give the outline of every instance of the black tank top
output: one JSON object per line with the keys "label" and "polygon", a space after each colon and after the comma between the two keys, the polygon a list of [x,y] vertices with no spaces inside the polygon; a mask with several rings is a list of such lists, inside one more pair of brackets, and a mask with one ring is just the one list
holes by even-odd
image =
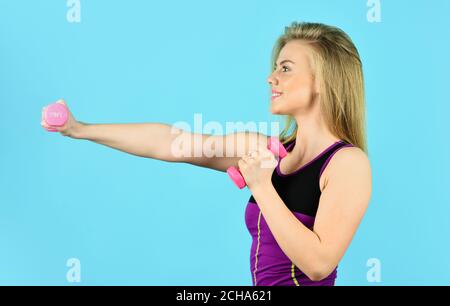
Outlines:
{"label": "black tank top", "polygon": [[[274,172],[271,179],[274,187],[282,200],[291,211],[315,217],[317,212],[321,193],[319,181],[324,170],[331,158],[340,148],[353,146],[347,142],[342,140],[335,143],[329,147],[312,160],[295,171],[286,175],[280,172],[280,160]],[[287,151],[290,152],[295,144],[295,139],[285,144]],[[257,203],[252,194],[248,202]]]}

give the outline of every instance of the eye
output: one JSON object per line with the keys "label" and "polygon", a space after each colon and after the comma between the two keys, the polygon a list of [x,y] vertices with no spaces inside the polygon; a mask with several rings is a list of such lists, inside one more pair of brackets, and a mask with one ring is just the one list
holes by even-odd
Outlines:
{"label": "eye", "polygon": [[[287,72],[283,70],[283,69],[287,68],[285,69],[289,69],[289,67],[285,65],[284,65],[280,68],[284,71],[282,72]],[[277,68],[276,66],[274,69],[274,72]]]}
{"label": "eye", "polygon": [[289,67],[287,66],[282,66],[282,70],[286,68],[289,69]]}

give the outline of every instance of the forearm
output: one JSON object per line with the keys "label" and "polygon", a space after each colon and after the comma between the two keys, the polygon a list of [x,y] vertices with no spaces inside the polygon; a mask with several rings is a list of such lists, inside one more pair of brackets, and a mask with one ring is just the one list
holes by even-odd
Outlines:
{"label": "forearm", "polygon": [[317,279],[321,277],[325,269],[326,271],[325,263],[323,256],[323,249],[319,237],[312,231],[302,224],[286,206],[271,183],[267,186],[262,186],[253,190],[252,193],[275,239],[280,247],[296,266],[312,279]]}
{"label": "forearm", "polygon": [[178,161],[171,152],[171,145],[174,138],[179,135],[173,133],[173,126],[160,123],[143,123],[121,124],[94,124],[82,123],[73,134],[74,138],[89,140],[118,150],[138,156],[168,161]]}

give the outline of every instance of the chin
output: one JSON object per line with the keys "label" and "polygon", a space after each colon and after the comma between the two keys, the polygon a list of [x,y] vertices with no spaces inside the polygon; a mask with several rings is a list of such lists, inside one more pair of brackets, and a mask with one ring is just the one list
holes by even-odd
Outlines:
{"label": "chin", "polygon": [[275,107],[272,105],[271,104],[270,111],[273,115],[287,115],[284,112],[277,107]]}
{"label": "chin", "polygon": [[278,114],[277,110],[275,109],[272,108],[274,107],[270,107],[270,112],[275,115],[276,114]]}
{"label": "chin", "polygon": [[272,108],[270,112],[274,115],[284,115],[282,113],[276,110],[272,110]]}

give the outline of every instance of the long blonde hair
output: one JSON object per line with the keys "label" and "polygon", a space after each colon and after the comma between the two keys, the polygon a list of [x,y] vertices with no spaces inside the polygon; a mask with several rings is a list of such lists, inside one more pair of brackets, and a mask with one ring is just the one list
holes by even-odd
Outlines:
{"label": "long blonde hair", "polygon": [[[350,143],[368,153],[366,136],[364,78],[363,80],[362,64],[358,51],[349,36],[339,28],[319,23],[294,22],[289,26],[285,27],[285,33],[278,38],[272,51],[271,64],[271,74],[275,69],[275,65],[281,49],[291,40],[300,40],[308,44],[313,50],[313,67],[316,67],[315,76],[319,81],[320,108],[325,122],[330,131],[337,137]],[[284,144],[295,139],[298,127],[294,118],[288,115],[286,119],[286,125],[281,132],[279,138]],[[294,125],[294,132],[288,132]]]}

